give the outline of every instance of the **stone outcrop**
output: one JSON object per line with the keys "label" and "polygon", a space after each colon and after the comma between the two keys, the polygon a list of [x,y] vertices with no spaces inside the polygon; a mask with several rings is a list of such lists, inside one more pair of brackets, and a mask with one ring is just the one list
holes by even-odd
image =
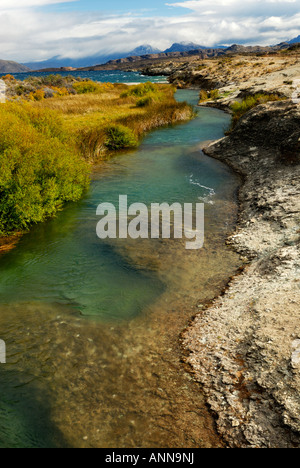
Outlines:
{"label": "stone outcrop", "polygon": [[246,264],[245,269],[231,281],[226,291],[195,318],[191,325],[182,336],[182,343],[186,353],[186,361],[197,379],[203,386],[209,405],[216,414],[218,429],[230,447],[287,448],[300,447],[300,162],[299,158],[300,124],[300,108],[290,100],[260,105],[245,115],[230,135],[204,149],[205,153],[226,162],[243,176],[244,183],[240,190],[240,217],[237,229],[228,242],[243,256]]}

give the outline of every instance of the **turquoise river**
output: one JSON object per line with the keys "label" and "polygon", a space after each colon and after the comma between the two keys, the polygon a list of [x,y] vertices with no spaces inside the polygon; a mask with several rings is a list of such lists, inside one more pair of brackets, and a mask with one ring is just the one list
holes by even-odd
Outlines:
{"label": "turquoise river", "polygon": [[[0,365],[0,447],[34,447],[169,448],[221,447],[222,443],[215,431],[214,422],[198,385],[181,362],[180,334],[205,302],[215,298],[240,265],[239,257],[226,246],[225,239],[235,226],[237,212],[236,195],[240,180],[225,165],[204,155],[200,149],[201,142],[221,138],[229,124],[230,116],[216,109],[198,108],[196,118],[190,122],[157,130],[149,134],[138,149],[112,158],[95,167],[89,192],[79,203],[69,205],[54,219],[35,227],[19,241],[16,247],[0,257],[0,338],[6,342],[7,363]],[[140,202],[148,206],[154,202],[205,203],[205,243],[201,250],[186,250],[184,240],[177,239],[100,240],[96,235],[96,207],[103,202],[118,204],[119,195],[127,195],[129,203]],[[179,90],[176,98],[197,105],[198,91]]]}

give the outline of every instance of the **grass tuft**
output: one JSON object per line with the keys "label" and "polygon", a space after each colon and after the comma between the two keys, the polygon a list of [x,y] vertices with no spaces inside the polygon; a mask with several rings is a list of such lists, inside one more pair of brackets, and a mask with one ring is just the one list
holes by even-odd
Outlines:
{"label": "grass tuft", "polygon": [[231,130],[233,130],[242,116],[255,107],[261,104],[267,103],[267,102],[284,100],[287,99],[276,94],[257,94],[255,95],[251,95],[246,97],[240,102],[236,102],[231,105],[232,117]]}

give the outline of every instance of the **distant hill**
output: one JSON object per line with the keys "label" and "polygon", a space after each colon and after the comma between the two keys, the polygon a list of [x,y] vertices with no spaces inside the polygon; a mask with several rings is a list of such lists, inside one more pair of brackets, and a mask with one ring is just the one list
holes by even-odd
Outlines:
{"label": "distant hill", "polygon": [[300,43],[300,35],[295,38],[287,42],[290,44]]}
{"label": "distant hill", "polygon": [[187,52],[195,50],[199,50],[220,49],[227,49],[227,46],[217,45],[213,47],[210,47],[201,45],[191,42],[179,42],[181,43],[176,43],[172,44],[172,46],[164,51],[164,53],[181,52]]}
{"label": "distant hill", "polygon": [[82,69],[91,69],[102,66],[108,64],[116,65],[122,63],[135,62],[137,57],[141,57],[147,59],[157,59],[165,57],[197,55],[198,53],[202,58],[232,53],[261,53],[279,49],[300,42],[300,36],[289,41],[275,46],[245,46],[235,44],[229,47],[218,45],[214,47],[208,47],[191,42],[187,42],[173,43],[169,48],[162,52],[148,44],[141,45],[130,51],[111,54],[103,54],[99,53],[92,56],[76,59],[68,58],[64,58],[60,56],[56,56],[44,61],[23,63],[23,65],[33,70],[55,69],[59,69],[68,67]]}
{"label": "distant hill", "polygon": [[67,58],[63,58],[60,56],[55,56],[49,59],[44,61],[32,62],[24,63],[25,66],[29,67],[33,70],[49,69],[56,68],[69,67],[76,68],[80,68],[99,65],[106,63],[110,61],[128,57],[129,56],[140,56],[148,54],[153,54],[161,52],[160,50],[154,48],[150,45],[142,45],[127,53],[122,52],[111,54],[98,54],[77,59]]}
{"label": "distant hill", "polygon": [[[157,54],[162,52],[162,51],[156,48],[154,48],[150,45],[142,45],[136,48],[126,55],[126,57],[133,56],[141,56],[151,54]],[[118,57],[120,58],[124,58],[125,56],[123,57]]]}
{"label": "distant hill", "polygon": [[67,67],[78,68],[105,63],[110,60],[115,60],[120,58],[120,54],[114,54],[112,55],[102,55],[90,56],[83,58],[76,59],[68,58],[63,58],[60,56],[55,56],[50,59],[43,61],[33,62],[29,62],[22,64],[34,70],[57,68]]}
{"label": "distant hill", "polygon": [[99,54],[78,59],[64,58],[60,56],[55,56],[50,59],[44,61],[23,63],[25,66],[29,67],[33,70],[50,69],[66,67],[81,68],[90,67],[105,64],[115,60],[126,59],[129,57],[133,57],[175,52],[187,52],[196,49],[208,49],[193,43],[182,42],[184,43],[174,43],[170,48],[163,52],[159,49],[155,48],[148,44],[140,45],[133,50],[123,54],[122,52],[109,55]]}
{"label": "distant hill", "polygon": [[32,70],[29,67],[25,66],[13,61],[0,60],[0,73],[3,74],[17,73],[28,72]]}
{"label": "distant hill", "polygon": [[207,49],[207,47],[196,44],[192,42],[188,43],[186,42],[182,42],[180,43],[176,43],[172,44],[172,46],[164,51],[164,53],[179,52],[186,52],[191,50],[202,49]]}

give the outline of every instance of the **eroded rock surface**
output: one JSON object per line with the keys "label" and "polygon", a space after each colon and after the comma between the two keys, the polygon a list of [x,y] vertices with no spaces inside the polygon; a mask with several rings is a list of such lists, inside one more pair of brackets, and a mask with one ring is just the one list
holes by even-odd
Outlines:
{"label": "eroded rock surface", "polygon": [[300,107],[291,101],[282,101],[258,106],[243,117],[231,135],[205,148],[206,154],[224,161],[244,176],[244,184],[240,191],[241,212],[237,230],[228,241],[248,261],[245,270],[233,279],[225,293],[197,317],[183,335],[183,345],[187,353],[186,361],[191,367],[197,380],[202,383],[210,406],[217,416],[218,429],[230,447],[250,447],[287,448],[300,447],[300,167],[299,152],[300,130]]}

